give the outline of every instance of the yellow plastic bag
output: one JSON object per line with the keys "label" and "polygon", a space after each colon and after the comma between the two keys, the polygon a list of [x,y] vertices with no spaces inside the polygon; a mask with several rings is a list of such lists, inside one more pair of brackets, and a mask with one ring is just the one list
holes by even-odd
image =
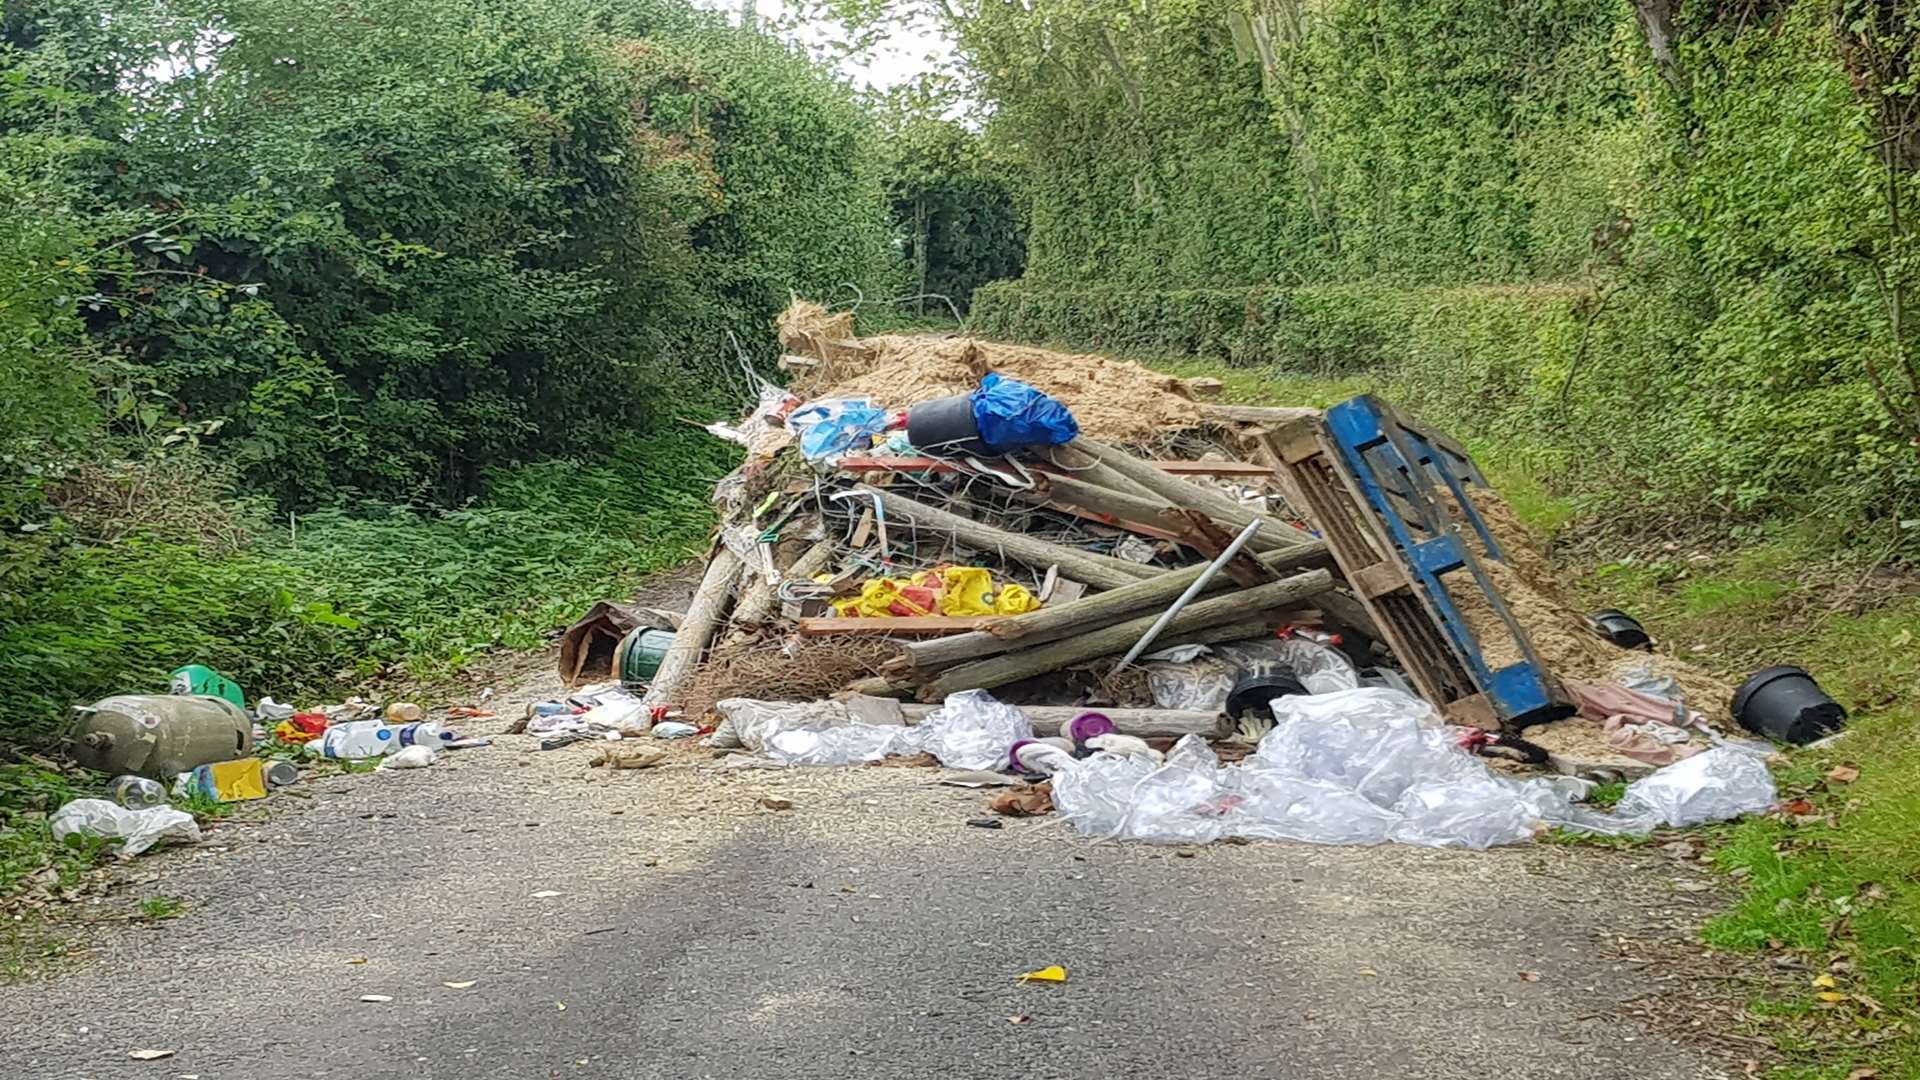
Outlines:
{"label": "yellow plastic bag", "polygon": [[941,600],[941,613],[951,616],[1017,615],[1034,610],[1041,605],[1023,586],[1009,583],[996,590],[990,571],[977,567],[948,567],[941,572],[944,590]]}
{"label": "yellow plastic bag", "polygon": [[864,582],[858,596],[832,602],[835,613],[843,617],[887,617],[903,615],[933,615],[940,604],[930,588],[908,581],[890,578],[875,578]]}

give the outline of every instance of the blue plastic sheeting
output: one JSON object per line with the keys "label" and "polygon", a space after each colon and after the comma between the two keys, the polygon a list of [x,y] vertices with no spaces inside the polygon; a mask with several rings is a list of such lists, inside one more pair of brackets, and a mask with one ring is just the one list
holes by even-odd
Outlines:
{"label": "blue plastic sheeting", "polygon": [[1062,403],[1029,384],[990,372],[982,379],[982,388],[972,394],[972,406],[980,441],[995,453],[1006,453],[1027,446],[1065,444],[1080,434],[1077,421]]}
{"label": "blue plastic sheeting", "polygon": [[872,436],[885,433],[889,423],[889,414],[867,399],[831,399],[809,403],[795,410],[787,419],[789,429],[798,434],[802,455],[812,460],[843,454],[855,449],[868,449]]}

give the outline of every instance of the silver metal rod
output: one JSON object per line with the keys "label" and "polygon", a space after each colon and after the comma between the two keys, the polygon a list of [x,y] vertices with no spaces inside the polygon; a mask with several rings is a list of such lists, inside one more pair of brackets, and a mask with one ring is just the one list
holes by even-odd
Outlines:
{"label": "silver metal rod", "polygon": [[1172,604],[1135,644],[1111,672],[1115,675],[1129,666],[1140,654],[1144,652],[1188,603],[1203,591],[1215,575],[1250,541],[1262,525],[1257,515],[1231,543]]}

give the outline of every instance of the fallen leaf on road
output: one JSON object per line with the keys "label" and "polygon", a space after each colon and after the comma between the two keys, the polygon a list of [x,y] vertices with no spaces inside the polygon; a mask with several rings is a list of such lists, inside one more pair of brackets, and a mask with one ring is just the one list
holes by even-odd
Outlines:
{"label": "fallen leaf on road", "polygon": [[1835,767],[1826,774],[1826,778],[1831,782],[1843,784],[1850,784],[1858,780],[1861,771],[1855,766],[1849,765],[1841,765]]}
{"label": "fallen leaf on road", "polygon": [[1828,1003],[1837,1003],[1849,1000],[1848,994],[1832,991],[1823,991],[1816,994],[1818,1000]]}
{"label": "fallen leaf on road", "polygon": [[454,982],[453,981],[443,982],[443,986],[453,989],[465,989],[473,987],[477,984],[477,980]]}
{"label": "fallen leaf on road", "polygon": [[1522,971],[1517,974],[1521,981],[1532,983],[1539,981],[1541,977],[1539,973],[1528,971]]}
{"label": "fallen leaf on road", "polygon": [[1853,1070],[1848,1073],[1845,1080],[1873,1080],[1880,1075],[1878,1069],[1871,1067],[1861,1067]]}
{"label": "fallen leaf on road", "polygon": [[538,899],[542,899],[556,897],[562,895],[559,891],[551,890],[544,890],[531,894],[531,898]]}
{"label": "fallen leaf on road", "polygon": [[361,957],[347,959],[346,963],[353,965],[363,965],[368,962],[366,958]]}
{"label": "fallen leaf on road", "polygon": [[1053,965],[1044,968],[1019,975],[1017,981],[1024,982],[1052,982],[1059,983],[1067,981],[1067,971],[1063,966]]}
{"label": "fallen leaf on road", "polygon": [[770,810],[789,810],[794,807],[794,803],[788,799],[776,797],[762,797],[757,805]]}
{"label": "fallen leaf on road", "polygon": [[1022,1014],[1006,1017],[1010,1024],[1017,1025],[1023,1025],[1031,1022],[1031,1016]]}
{"label": "fallen leaf on road", "polygon": [[1811,981],[1812,986],[1825,988],[1833,988],[1837,986],[1837,980],[1830,974],[1823,973],[1814,977]]}
{"label": "fallen leaf on road", "polygon": [[566,1006],[564,1003],[556,1001],[556,1006],[559,1011],[566,1011]]}
{"label": "fallen leaf on road", "polygon": [[358,1001],[368,1003],[387,1003],[393,1000],[392,996],[373,994],[359,996]]}
{"label": "fallen leaf on road", "polygon": [[1804,816],[1813,813],[1814,808],[1809,800],[1802,798],[1796,798],[1782,803],[1780,808],[1783,813],[1795,816]]}
{"label": "fallen leaf on road", "polygon": [[128,1052],[128,1057],[134,1060],[144,1061],[159,1060],[174,1056],[176,1051],[169,1049],[135,1049]]}
{"label": "fallen leaf on road", "polygon": [[1379,973],[1375,970],[1370,968],[1360,968],[1356,973],[1362,976],[1373,977],[1377,977]]}

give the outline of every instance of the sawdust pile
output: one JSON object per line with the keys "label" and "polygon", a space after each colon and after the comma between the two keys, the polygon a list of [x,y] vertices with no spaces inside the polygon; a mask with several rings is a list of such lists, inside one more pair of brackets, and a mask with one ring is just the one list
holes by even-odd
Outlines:
{"label": "sawdust pile", "polygon": [[[1594,682],[1619,682],[1637,669],[1650,669],[1654,675],[1671,678],[1679,685],[1688,704],[1722,726],[1729,725],[1733,687],[1720,678],[1672,656],[1623,651],[1591,629],[1584,618],[1559,600],[1532,587],[1513,567],[1482,559],[1481,566],[1502,595],[1510,612],[1526,633],[1537,657],[1551,673],[1563,679]],[[1489,664],[1496,669],[1521,661],[1521,653],[1503,623],[1477,589],[1454,589],[1455,602],[1478,641]],[[1510,552],[1519,548],[1504,537],[1496,537]]]}
{"label": "sawdust pile", "polygon": [[797,300],[776,322],[784,346],[795,355],[818,361],[818,366],[799,375],[792,388],[802,398],[867,397],[890,409],[904,409],[920,401],[970,392],[978,387],[980,377],[991,370],[1033,385],[1066,403],[1087,436],[1124,443],[1149,441],[1203,423],[1199,409],[1186,394],[1184,381],[1132,363],[1090,354],[1072,354],[965,338],[885,335],[853,340],[850,314],[830,315],[817,304]]}

